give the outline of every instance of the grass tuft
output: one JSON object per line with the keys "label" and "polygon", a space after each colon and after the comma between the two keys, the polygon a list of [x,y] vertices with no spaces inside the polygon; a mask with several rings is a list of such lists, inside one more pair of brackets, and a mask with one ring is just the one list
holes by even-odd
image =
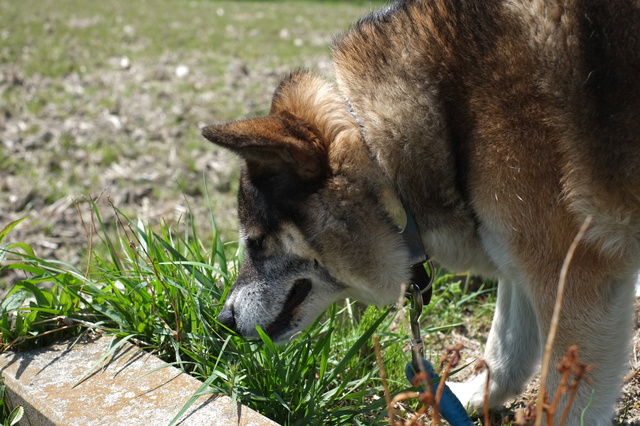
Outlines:
{"label": "grass tuft", "polygon": [[[135,343],[203,381],[203,386],[185,406],[183,412],[201,393],[225,394],[282,424],[291,425],[356,423],[369,424],[381,422],[387,417],[381,376],[373,346],[373,336],[377,335],[386,366],[387,380],[393,394],[406,389],[404,365],[410,357],[403,350],[408,328],[398,308],[363,308],[350,302],[333,306],[310,328],[286,346],[278,346],[260,329],[258,341],[246,341],[228,332],[216,319],[235,277],[243,252],[236,242],[224,243],[212,218],[213,236],[206,242],[200,239],[190,212],[176,225],[161,224],[155,227],[130,219],[114,206],[117,235],[113,235],[114,224],[105,224],[96,205],[92,202],[91,221],[84,224],[90,242],[98,236],[102,241],[97,251],[90,243],[89,264],[84,271],[72,265],[38,258],[26,243],[1,245],[0,255],[4,260],[2,268],[20,271],[24,276],[9,292],[0,306],[0,330],[3,350],[25,350],[45,345],[65,336],[98,331]],[[430,312],[444,318],[445,307],[465,297],[455,285],[453,290],[436,292]],[[0,243],[17,223],[16,221],[0,232]],[[451,279],[445,274],[435,282]]]}

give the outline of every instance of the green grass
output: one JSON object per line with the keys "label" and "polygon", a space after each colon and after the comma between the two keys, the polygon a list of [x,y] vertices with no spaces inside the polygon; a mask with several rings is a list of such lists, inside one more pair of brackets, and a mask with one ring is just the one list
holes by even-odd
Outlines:
{"label": "green grass", "polygon": [[3,426],[12,426],[17,424],[22,418],[24,414],[24,408],[20,406],[13,408],[10,407],[5,403],[6,387],[4,383],[0,377],[0,420]]}
{"label": "green grass", "polygon": [[[243,255],[236,243],[223,243],[217,233],[207,242],[199,238],[196,225],[188,214],[178,230],[165,224],[154,229],[116,212],[120,237],[112,240],[101,221],[100,211],[94,206],[94,220],[108,250],[104,256],[93,252],[90,267],[81,267],[37,258],[27,243],[2,244],[2,268],[24,271],[25,277],[9,293],[0,306],[0,330],[5,350],[24,350],[48,344],[64,336],[99,329],[117,337],[133,341],[206,383],[202,391],[225,394],[282,424],[293,425],[322,424],[375,424],[384,422],[386,415],[380,372],[375,360],[372,335],[379,335],[386,370],[392,393],[406,389],[403,369],[410,356],[403,349],[408,337],[408,324],[397,316],[398,308],[368,308],[358,315],[359,309],[348,303],[342,307],[334,306],[307,331],[287,346],[275,346],[264,333],[260,341],[246,341],[227,332],[216,320]],[[459,311],[457,304],[465,299],[455,285],[446,289],[442,284],[451,277],[444,275],[438,279],[434,302],[427,310],[429,324],[446,326],[442,319],[463,320],[447,311]],[[0,244],[13,227],[15,222],[0,233]],[[467,297],[477,299],[479,292]]]}
{"label": "green grass", "polygon": [[[382,2],[352,2],[328,5],[324,2],[317,2],[211,1],[154,0],[153,6],[143,2],[112,1],[108,2],[88,2],[81,0],[26,0],[18,2],[0,1],[1,21],[8,30],[6,37],[0,39],[0,59],[21,65],[26,75],[35,73],[58,77],[77,72],[83,74],[101,66],[106,68],[113,57],[129,56],[132,62],[165,59],[180,61],[191,57],[193,52],[198,52],[197,61],[201,66],[209,66],[212,71],[222,71],[231,57],[253,64],[257,61],[264,67],[299,67],[301,57],[310,62],[321,54],[327,54],[332,34],[345,28],[354,20],[366,12],[380,6]],[[24,23],[18,27],[15,22]]]}

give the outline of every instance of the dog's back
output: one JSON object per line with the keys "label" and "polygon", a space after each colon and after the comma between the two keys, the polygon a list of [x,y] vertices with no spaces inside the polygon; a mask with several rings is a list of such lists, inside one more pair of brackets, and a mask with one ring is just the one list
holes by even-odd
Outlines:
{"label": "dog's back", "polygon": [[[610,250],[640,258],[640,75],[640,2],[632,0],[613,1],[512,1],[456,2],[439,0],[399,2],[386,11],[364,19],[334,46],[337,77],[366,133],[367,140],[392,176],[401,178],[400,187],[421,186],[425,170],[442,183],[442,188],[457,188],[462,199],[476,193],[475,203],[491,203],[487,210],[496,212],[495,198],[502,206],[517,194],[523,197],[532,191],[545,191],[554,200],[559,192],[570,200],[580,222],[587,215],[595,216],[591,234]],[[423,204],[433,217],[441,199],[450,204],[463,202],[457,195],[434,185],[423,189],[430,193]],[[400,145],[413,156],[401,157],[390,153]],[[540,215],[554,207],[547,201],[537,206]],[[556,182],[561,188],[543,188]],[[441,169],[439,161],[449,161]]]}

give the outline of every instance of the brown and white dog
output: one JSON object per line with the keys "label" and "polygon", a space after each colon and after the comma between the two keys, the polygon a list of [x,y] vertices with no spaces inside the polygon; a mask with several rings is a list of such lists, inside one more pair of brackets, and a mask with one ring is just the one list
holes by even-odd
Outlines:
{"label": "brown and white dog", "polygon": [[[244,158],[238,201],[241,238],[246,250],[244,263],[218,320],[247,337],[255,336],[257,324],[275,340],[283,341],[307,326],[333,302],[346,296],[377,305],[394,304],[411,272],[409,249],[397,231],[395,212],[404,204],[417,223],[425,249],[433,259],[452,270],[470,271],[499,280],[497,308],[484,355],[491,369],[490,404],[497,405],[521,390],[537,366],[552,314],[560,270],[572,240],[588,215],[594,219],[571,261],[553,357],[556,363],[569,346],[577,343],[582,360],[596,366],[589,383],[581,385],[570,412],[569,424],[577,424],[586,406],[585,424],[610,425],[613,406],[618,396],[631,334],[635,276],[640,263],[640,0],[406,0],[363,19],[336,41],[333,50],[336,78],[335,84],[304,71],[291,74],[276,90],[269,116],[204,128],[204,137]],[[482,404],[484,376],[453,389],[472,409]],[[550,391],[559,383],[557,375],[550,378]]]}

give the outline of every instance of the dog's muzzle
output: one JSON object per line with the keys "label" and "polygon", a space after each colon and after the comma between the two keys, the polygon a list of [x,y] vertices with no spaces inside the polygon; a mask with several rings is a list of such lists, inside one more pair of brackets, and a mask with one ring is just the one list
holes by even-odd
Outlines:
{"label": "dog's muzzle", "polygon": [[233,308],[231,307],[224,307],[217,317],[217,320],[219,323],[232,331],[237,332],[236,325]]}
{"label": "dog's muzzle", "polygon": [[[298,279],[293,284],[281,308],[280,313],[267,324],[252,324],[262,326],[267,335],[276,340],[290,329],[292,321],[297,315],[298,308],[306,299],[312,289],[312,282],[308,279]],[[228,305],[223,307],[218,316],[217,321],[226,328],[245,337],[252,333],[244,328],[242,323],[238,324],[236,317],[236,312],[233,305]]]}

